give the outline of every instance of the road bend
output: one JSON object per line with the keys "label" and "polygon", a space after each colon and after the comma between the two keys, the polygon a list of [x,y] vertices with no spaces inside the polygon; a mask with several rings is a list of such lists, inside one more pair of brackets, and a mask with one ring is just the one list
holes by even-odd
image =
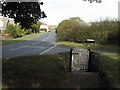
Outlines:
{"label": "road bend", "polygon": [[13,44],[5,45],[6,46],[1,46],[0,49],[2,49],[0,53],[0,58],[6,58],[18,56],[22,56],[35,55],[49,54],[53,54],[58,53],[69,51],[69,48],[68,47],[60,46],[56,45],[56,43],[57,39],[56,34],[54,30],[49,31],[51,32],[46,32],[45,34],[41,35],[36,38],[30,40],[26,40],[26,41]]}

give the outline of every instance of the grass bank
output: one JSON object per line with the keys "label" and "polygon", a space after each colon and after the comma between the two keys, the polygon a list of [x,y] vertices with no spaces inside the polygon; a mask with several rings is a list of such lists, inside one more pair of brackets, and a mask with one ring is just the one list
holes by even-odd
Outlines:
{"label": "grass bank", "polygon": [[[120,61],[119,57],[120,59],[120,54],[118,54],[118,48],[120,48],[120,47],[116,46],[108,45],[101,45],[95,44],[97,45],[92,45],[86,46],[86,45],[81,43],[67,42],[58,42],[59,46],[60,45],[68,46],[72,48],[88,49],[96,50],[106,52],[115,52],[113,53],[101,53],[100,60],[102,64],[102,69],[104,73],[104,77],[107,81],[106,83],[109,85],[106,87],[120,88]],[[103,85],[105,85],[104,83]]]}
{"label": "grass bank", "polygon": [[44,32],[42,32],[38,34],[32,34],[27,36],[27,35],[20,38],[13,39],[9,40],[0,41],[0,44],[3,45],[11,44],[23,41],[28,40],[35,38],[40,35],[44,34]]}
{"label": "grass bank", "polygon": [[87,47],[85,43],[78,43],[70,42],[62,41],[57,43],[58,45],[62,45],[67,46],[73,48],[77,48],[86,49],[90,49],[99,51],[108,52],[118,52],[118,48],[120,48],[120,46],[118,47],[119,46],[107,45],[101,45],[97,44],[93,45],[95,44],[89,44]]}
{"label": "grass bank", "polygon": [[[102,65],[102,69],[104,73],[104,77],[107,81],[108,86],[106,87],[112,88],[110,87],[115,88],[120,88],[120,59],[119,61],[120,54],[114,54],[106,53],[102,53],[101,57],[100,58]],[[105,85],[104,83],[103,85]]]}
{"label": "grass bank", "polygon": [[90,75],[89,77],[89,73],[85,73],[85,72],[80,74],[80,75],[72,73],[74,72],[69,72],[69,64],[70,62],[69,57],[69,53],[61,53],[63,54],[45,55],[41,55],[25,56],[10,58],[4,58],[2,61],[2,66],[3,64],[2,70],[3,68],[2,77],[2,87],[5,88],[71,88],[76,88],[77,86],[86,87],[97,87],[96,84],[97,86],[96,82],[99,83],[98,78],[97,80],[93,78],[88,78],[92,76]]}
{"label": "grass bank", "polygon": [[68,60],[66,56],[61,54],[57,54],[55,55],[42,55],[26,56],[11,58],[7,58],[2,60],[3,70],[2,76],[3,80],[2,85],[3,83],[3,88],[20,88],[24,87],[29,88],[53,88],[58,87],[58,89],[61,85],[61,82],[66,76],[68,68],[68,65],[67,60]]}

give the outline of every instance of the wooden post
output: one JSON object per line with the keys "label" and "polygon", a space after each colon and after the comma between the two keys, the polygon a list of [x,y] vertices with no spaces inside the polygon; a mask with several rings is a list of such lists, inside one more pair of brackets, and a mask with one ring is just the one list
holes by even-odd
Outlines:
{"label": "wooden post", "polygon": [[70,49],[70,72],[72,68],[71,65],[72,67],[72,53],[73,49]]}
{"label": "wooden post", "polygon": [[88,49],[89,53],[89,57],[88,64],[88,72],[92,71],[91,70],[91,57],[92,53],[90,49]]}

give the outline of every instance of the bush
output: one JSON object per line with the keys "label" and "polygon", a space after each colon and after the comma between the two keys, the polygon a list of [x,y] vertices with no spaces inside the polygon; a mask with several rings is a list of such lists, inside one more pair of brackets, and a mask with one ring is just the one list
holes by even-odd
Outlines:
{"label": "bush", "polygon": [[33,33],[32,32],[32,30],[31,29],[27,29],[26,31],[25,29],[25,35]]}
{"label": "bush", "polygon": [[16,25],[18,26],[15,26],[16,36],[15,38],[19,37],[23,37],[22,36],[21,30],[22,30],[20,25]]}
{"label": "bush", "polygon": [[10,36],[14,37],[15,35],[15,26],[13,25],[8,25],[6,29],[7,29],[7,31],[10,35]]}
{"label": "bush", "polygon": [[102,21],[92,23],[91,28],[91,30],[94,32],[91,32],[91,33],[98,42],[98,43],[105,44],[116,44],[119,42],[117,41],[118,35],[117,36],[118,28],[118,21],[116,20],[111,20],[105,19],[107,20],[100,20]]}
{"label": "bush", "polygon": [[21,31],[22,36],[26,34],[25,30],[24,29],[22,30]]}
{"label": "bush", "polygon": [[10,35],[11,36],[14,38],[21,37],[22,36],[21,31],[21,26],[20,25],[16,26],[12,25],[8,25],[7,27],[7,31]]}
{"label": "bush", "polygon": [[76,43],[80,42],[83,43],[87,40],[85,39],[95,39],[96,42],[102,44],[118,44],[118,39],[119,41],[118,37],[119,39],[118,35],[120,31],[118,31],[118,23],[117,19],[111,20],[106,19],[104,20],[92,22],[90,24],[92,25],[88,25],[84,24],[85,23],[81,20],[74,18],[72,19],[68,19],[63,21],[58,25],[56,33],[57,31],[58,35],[58,39],[61,41],[67,41],[78,42]]}
{"label": "bush", "polygon": [[57,28],[58,38],[59,40],[64,41],[64,40],[67,41],[75,41],[76,37],[77,33],[78,35],[78,31],[79,23],[75,20],[65,20],[63,21],[59,24]]}
{"label": "bush", "polygon": [[32,29],[32,32],[37,33],[38,33],[40,29],[40,25],[36,24],[32,24],[34,25],[31,25]]}

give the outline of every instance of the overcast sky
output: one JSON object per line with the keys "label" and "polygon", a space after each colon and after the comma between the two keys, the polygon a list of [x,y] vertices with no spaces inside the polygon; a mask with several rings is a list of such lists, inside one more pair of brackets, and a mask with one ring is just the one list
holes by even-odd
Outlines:
{"label": "overcast sky", "polygon": [[95,3],[97,2],[90,3],[86,1],[80,0],[40,0],[43,1],[44,5],[41,6],[41,10],[46,12],[47,18],[41,19],[41,21],[42,21],[49,25],[56,25],[58,24],[63,20],[67,19],[71,17],[79,17],[81,18],[86,22],[97,20],[99,20],[101,18],[107,18],[105,17],[114,18],[118,18],[118,3],[120,0],[102,0],[102,3]]}

